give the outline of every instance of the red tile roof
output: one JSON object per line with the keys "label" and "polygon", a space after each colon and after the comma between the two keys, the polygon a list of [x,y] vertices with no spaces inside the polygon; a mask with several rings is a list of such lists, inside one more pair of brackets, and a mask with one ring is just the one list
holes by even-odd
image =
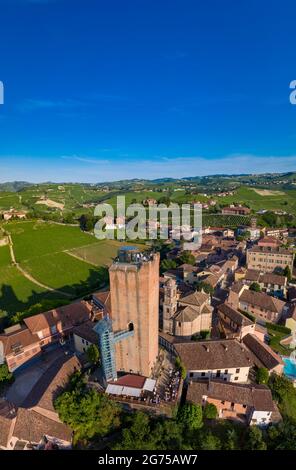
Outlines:
{"label": "red tile roof", "polygon": [[91,307],[86,301],[80,301],[82,302],[77,302],[64,306],[36,315],[24,319],[25,323],[32,333],[36,333],[43,330],[47,329],[53,326],[61,325],[62,329],[68,329],[83,322],[88,320],[90,316]]}
{"label": "red tile roof", "polygon": [[70,377],[74,372],[81,369],[81,364],[76,356],[69,357],[67,356],[62,356],[55,361],[44,373],[34,386],[29,395],[22,404],[23,407],[30,408],[37,406],[46,410],[55,411],[53,402],[58,395],[67,385]]}
{"label": "red tile roof", "polygon": [[135,388],[142,389],[144,386],[146,379],[146,377],[138,375],[131,374],[127,374],[119,378],[115,381],[109,382],[109,383],[122,386]]}
{"label": "red tile roof", "polygon": [[4,355],[6,356],[13,353],[16,347],[24,348],[31,345],[35,344],[39,344],[40,340],[36,334],[32,334],[30,330],[24,326],[19,329],[13,332],[0,335],[0,343],[3,342]]}

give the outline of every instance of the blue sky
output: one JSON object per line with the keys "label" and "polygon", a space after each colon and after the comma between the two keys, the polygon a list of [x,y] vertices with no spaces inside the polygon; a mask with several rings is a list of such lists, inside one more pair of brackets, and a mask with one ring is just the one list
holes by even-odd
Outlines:
{"label": "blue sky", "polygon": [[85,181],[92,182],[130,178],[182,177],[208,174],[296,170],[296,107],[289,103],[289,84],[296,76],[296,5],[294,0],[250,0],[246,1],[222,0],[0,0],[0,77],[5,89],[5,103],[0,108],[0,181],[14,180],[45,181]]}

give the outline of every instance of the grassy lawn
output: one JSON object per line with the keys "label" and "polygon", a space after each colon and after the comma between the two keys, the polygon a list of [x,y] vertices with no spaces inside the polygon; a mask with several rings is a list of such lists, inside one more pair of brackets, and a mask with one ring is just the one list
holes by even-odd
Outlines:
{"label": "grassy lawn", "polygon": [[97,243],[97,239],[93,236],[83,232],[77,227],[41,222],[13,222],[2,225],[4,229],[11,234],[15,254],[17,262],[22,262],[36,257],[38,258],[46,254],[60,252],[69,249],[75,248],[84,245],[89,245],[93,243]]}
{"label": "grassy lawn", "polygon": [[280,344],[280,342],[283,338],[287,336],[287,334],[286,333],[282,333],[271,329],[267,327],[268,334],[270,338],[269,346],[276,352],[282,355],[286,355],[291,353],[291,350]]}
{"label": "grassy lawn", "polygon": [[[106,240],[91,245],[77,248],[69,251],[69,252],[85,261],[98,266],[109,266],[114,258],[117,256],[118,250],[122,246],[128,243],[121,243],[116,240]],[[132,246],[138,246],[141,250],[145,247],[142,245],[138,245],[131,243]]]}
{"label": "grassy lawn", "polygon": [[[5,245],[0,247],[0,268],[7,266],[11,263],[11,260],[9,246]],[[1,271],[0,273],[0,278],[1,276]]]}
{"label": "grassy lawn", "polygon": [[15,209],[21,208],[20,198],[19,198],[18,194],[12,193],[10,193],[0,192],[0,209],[7,210],[8,210],[12,207],[17,208]]}
{"label": "grassy lawn", "polygon": [[[11,234],[17,261],[35,279],[45,285],[68,293],[74,298],[99,287],[102,283],[102,265],[108,264],[117,251],[118,243],[110,241],[111,247],[108,246],[109,242],[99,242],[94,236],[81,232],[80,228],[49,223],[28,221],[30,222],[12,222],[3,224],[4,229]],[[24,310],[36,303],[40,303],[44,300],[66,299],[60,294],[50,292],[27,279],[12,265],[8,246],[0,247],[0,309],[4,310],[11,314]],[[78,249],[82,246],[87,246],[90,251],[88,257],[95,257],[98,267],[93,266],[87,262],[75,258],[63,250]]]}
{"label": "grassy lawn", "polygon": [[[257,211],[261,209],[272,210],[283,210],[292,214],[296,214],[296,190],[279,190],[272,195],[261,195],[256,192],[253,188],[241,186],[237,191],[236,190],[233,196],[228,196],[221,199],[221,203],[225,204],[232,203],[245,203],[249,205],[252,210]],[[256,189],[261,190],[258,188],[254,188]]]}
{"label": "grassy lawn", "polygon": [[85,262],[77,259],[64,252],[60,252],[60,253],[48,254],[41,257],[35,257],[21,263],[22,267],[36,279],[43,284],[47,285],[52,288],[64,291],[74,296],[79,296],[81,292],[85,292],[92,288],[97,289],[101,284],[100,268],[96,268]]}
{"label": "grassy lawn", "polygon": [[16,267],[11,265],[12,266],[1,266],[0,273],[0,310],[6,311],[9,315],[19,311],[22,311],[26,309],[30,306],[43,301],[43,300],[48,299],[57,298],[58,296],[47,291],[32,283],[28,280],[18,271]]}

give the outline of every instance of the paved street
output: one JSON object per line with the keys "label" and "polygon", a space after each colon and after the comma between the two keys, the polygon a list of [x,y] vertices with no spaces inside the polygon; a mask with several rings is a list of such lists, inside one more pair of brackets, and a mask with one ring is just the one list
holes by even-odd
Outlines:
{"label": "paved street", "polygon": [[35,384],[51,365],[55,360],[65,354],[65,350],[59,346],[57,348],[41,356],[39,360],[22,370],[14,373],[15,377],[15,381],[9,388],[6,394],[6,398],[13,403],[19,407],[26,398],[32,389]]}

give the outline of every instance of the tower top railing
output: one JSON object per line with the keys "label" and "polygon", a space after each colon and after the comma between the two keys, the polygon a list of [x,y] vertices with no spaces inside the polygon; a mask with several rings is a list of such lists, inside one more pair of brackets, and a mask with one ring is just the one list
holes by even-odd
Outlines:
{"label": "tower top railing", "polygon": [[125,246],[120,248],[118,252],[118,256],[115,258],[114,263],[125,264],[130,264],[139,265],[143,263],[151,261],[153,259],[154,253],[152,250],[141,251],[139,248],[132,246]]}

